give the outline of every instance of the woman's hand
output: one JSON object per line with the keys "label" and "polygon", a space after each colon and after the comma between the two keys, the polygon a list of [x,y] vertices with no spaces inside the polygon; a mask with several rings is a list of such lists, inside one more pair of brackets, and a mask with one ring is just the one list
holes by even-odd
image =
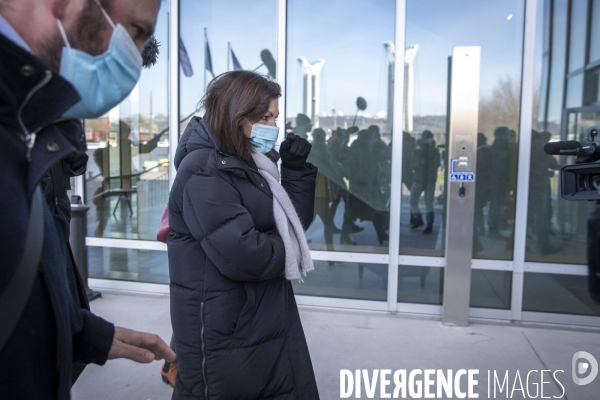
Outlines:
{"label": "woman's hand", "polygon": [[283,167],[288,169],[301,170],[305,167],[306,161],[311,150],[312,146],[307,140],[291,133],[289,133],[285,141],[281,143],[279,151],[281,158]]}

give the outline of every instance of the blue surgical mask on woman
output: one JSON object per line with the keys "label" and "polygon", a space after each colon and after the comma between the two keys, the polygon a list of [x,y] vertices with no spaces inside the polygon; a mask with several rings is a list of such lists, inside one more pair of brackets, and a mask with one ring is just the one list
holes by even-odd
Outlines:
{"label": "blue surgical mask on woman", "polygon": [[259,153],[265,154],[272,150],[277,140],[279,133],[279,128],[268,125],[256,123],[252,125],[252,130],[250,136],[250,138],[256,149]]}
{"label": "blue surgical mask on woman", "polygon": [[60,20],[56,19],[66,47],[63,47],[60,68],[60,75],[70,82],[83,98],[62,116],[68,118],[97,118],[104,114],[117,105],[129,95],[139,79],[142,65],[142,57],[130,35],[121,24],[115,25],[98,1],[94,0],[113,29],[113,33],[107,51],[97,56],[93,56],[80,50],[71,48]]}

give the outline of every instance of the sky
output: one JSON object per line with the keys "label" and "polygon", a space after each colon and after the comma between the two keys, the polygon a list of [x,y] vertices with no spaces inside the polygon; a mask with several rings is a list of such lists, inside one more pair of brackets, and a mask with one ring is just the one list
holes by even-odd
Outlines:
{"label": "sky", "polygon": [[[329,112],[334,108],[347,114],[355,112],[355,98],[360,95],[370,104],[365,112],[373,114],[387,109],[387,58],[383,42],[394,39],[395,21],[395,2],[391,0],[358,0],[350,1],[290,0],[288,4],[288,116],[293,116],[302,109],[302,75],[297,58],[304,55],[310,62],[326,59],[321,76],[321,111]],[[464,0],[457,2],[438,0],[407,0],[406,47],[417,43],[419,47],[414,63],[414,114],[419,115],[444,115],[446,111],[447,59],[452,53],[452,47],[461,45],[482,46],[481,70],[481,96],[489,96],[500,79],[509,76],[520,81],[524,4],[523,0]]]}
{"label": "sky", "polygon": [[[227,71],[227,50],[229,41],[238,60],[244,69],[255,69],[262,64],[260,54],[263,49],[268,49],[276,58],[276,0],[180,0],[180,33],[194,70],[193,76],[187,77],[180,73],[180,99],[181,115],[186,116],[195,109],[204,92],[204,28],[206,28],[211,54],[213,72],[217,75]],[[212,75],[207,72],[207,83],[212,79]],[[266,68],[262,67],[257,72],[267,73]]]}
{"label": "sky", "polygon": [[[297,58],[303,56],[311,62],[326,59],[321,75],[321,110],[330,113],[333,108],[347,115],[356,112],[356,97],[363,96],[368,104],[365,113],[373,115],[387,109],[387,85],[388,63],[383,41],[394,40],[395,22],[395,0],[288,0],[287,71],[287,115],[292,117],[302,110],[302,73]],[[415,77],[414,110],[415,115],[444,115],[446,111],[447,59],[455,45],[481,45],[481,97],[489,96],[499,79],[509,77],[519,81],[521,68],[524,0],[462,0],[458,2],[443,0],[407,0],[406,45],[419,44],[414,64]],[[276,57],[276,0],[180,0],[180,33],[194,69],[194,75],[188,78],[181,73],[180,94],[181,115],[187,115],[196,108],[204,89],[204,27],[207,31],[215,75],[227,71],[227,43],[229,42],[244,69],[254,69],[261,64],[260,51],[267,48]],[[167,2],[163,2],[155,34],[162,45],[158,65],[143,71],[140,83],[140,108],[143,114],[149,111],[149,91],[153,92],[154,114],[167,112],[168,28]],[[207,72],[207,82],[213,77]],[[263,66],[258,71],[267,73]]]}
{"label": "sky", "polygon": [[159,50],[160,52],[156,64],[150,68],[146,69],[142,69],[140,80],[138,83],[140,113],[143,115],[150,115],[150,92],[152,92],[152,110],[154,115],[161,114],[167,115],[168,105],[168,6],[168,2],[162,2],[160,11],[157,20],[157,24],[155,30],[155,36],[160,44]]}

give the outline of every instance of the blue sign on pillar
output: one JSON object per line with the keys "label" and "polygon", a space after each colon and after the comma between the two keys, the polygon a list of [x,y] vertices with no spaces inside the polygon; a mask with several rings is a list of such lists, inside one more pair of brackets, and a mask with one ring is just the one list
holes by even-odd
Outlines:
{"label": "blue sign on pillar", "polygon": [[475,180],[475,172],[471,172],[455,171],[455,165],[457,161],[456,159],[452,159],[451,161],[450,180],[452,182],[474,182]]}

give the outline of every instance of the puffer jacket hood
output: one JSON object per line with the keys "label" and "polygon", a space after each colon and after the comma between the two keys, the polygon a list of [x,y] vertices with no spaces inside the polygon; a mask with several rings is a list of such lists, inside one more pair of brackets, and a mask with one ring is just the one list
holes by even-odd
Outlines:
{"label": "puffer jacket hood", "polygon": [[181,138],[177,149],[174,161],[176,169],[178,169],[184,157],[193,151],[204,148],[209,149],[217,149],[217,144],[204,119],[197,117],[192,117]]}

